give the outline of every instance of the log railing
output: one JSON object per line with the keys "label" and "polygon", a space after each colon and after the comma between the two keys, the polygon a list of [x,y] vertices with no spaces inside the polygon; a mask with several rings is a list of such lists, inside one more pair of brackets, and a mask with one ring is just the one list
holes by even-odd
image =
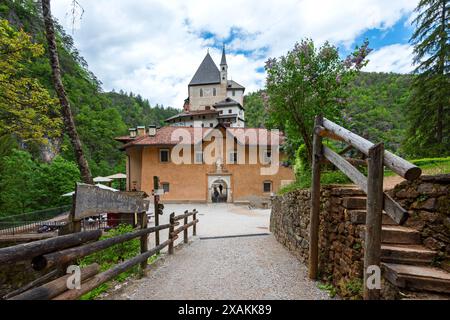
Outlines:
{"label": "log railing", "polygon": [[[196,236],[196,226],[199,221],[197,217],[198,212],[195,210],[189,214],[186,210],[185,214],[179,216],[171,215],[170,223],[163,225],[148,228],[146,213],[139,214],[141,221],[141,229],[111,238],[98,241],[103,232],[101,230],[81,232],[6,248],[0,249],[0,265],[13,264],[20,261],[32,260],[32,267],[38,271],[49,271],[45,275],[29,284],[3,297],[3,299],[20,300],[75,300],[106,282],[112,280],[117,276],[135,266],[140,264],[142,274],[145,274],[148,259],[169,246],[169,253],[173,254],[174,243],[178,238],[179,233],[184,232],[184,242],[188,244],[188,228],[193,227],[193,235]],[[67,267],[82,258],[111,247],[137,238],[141,239],[141,254],[121,263],[104,272],[99,273],[100,268],[98,264],[94,264],[81,269],[81,289],[67,289],[67,281],[70,275],[63,275]],[[169,230],[169,235],[166,241],[148,250],[148,235],[167,229]],[[192,216],[194,221],[188,223],[188,218]],[[184,224],[180,226],[180,220],[184,220]]]}
{"label": "log railing", "polygon": [[[197,218],[198,213],[194,208],[193,212],[184,211],[186,212],[183,215],[175,216],[175,212],[170,215],[170,223],[171,227],[169,230],[169,240],[177,238],[179,233],[183,232],[183,241],[186,245],[189,241],[188,230],[191,226],[193,229],[193,236],[197,236],[197,231],[196,226],[199,221]],[[168,249],[169,254],[174,254],[174,243],[173,240]],[[183,225],[177,229],[175,229],[176,223],[181,220],[185,221]],[[188,220],[192,215],[193,219],[190,223]]]}
{"label": "log railing", "polygon": [[[405,224],[409,214],[399,204],[383,191],[384,166],[408,180],[414,180],[420,177],[422,173],[421,169],[416,166],[384,149],[384,143],[375,144],[328,120],[318,115],[315,122],[313,145],[312,183],[311,198],[312,203],[310,221],[309,275],[313,279],[317,279],[318,273],[318,250],[320,215],[320,200],[321,188],[320,184],[321,166],[324,161],[330,162],[340,170],[363,191],[367,194],[367,204],[366,229],[364,255],[364,299],[378,299],[380,293],[377,289],[369,290],[366,284],[368,275],[367,271],[370,266],[381,266],[381,257],[382,210],[383,210],[399,225]],[[340,155],[322,144],[323,137],[343,142],[349,145]],[[346,159],[343,155],[353,147],[368,157],[367,160]],[[368,173],[367,177],[358,170],[354,165],[368,165]]]}

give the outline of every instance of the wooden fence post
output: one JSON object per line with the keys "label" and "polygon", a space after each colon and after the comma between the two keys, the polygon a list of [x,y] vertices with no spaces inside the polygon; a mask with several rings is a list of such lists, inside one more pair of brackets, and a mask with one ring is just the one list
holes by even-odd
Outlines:
{"label": "wooden fence post", "polygon": [[[188,229],[187,227],[184,231],[184,243],[187,244],[188,244]],[[184,223],[185,227],[189,222],[188,221],[188,217],[185,217],[184,219]],[[189,212],[190,211],[185,211],[185,214],[188,214]]]}
{"label": "wooden fence post", "polygon": [[[193,236],[196,236],[197,234],[197,224],[194,224],[193,229]],[[195,208],[194,210],[193,221],[196,221],[197,219],[197,212]]]}
{"label": "wooden fence post", "polygon": [[383,193],[384,165],[383,166],[384,156],[384,144],[380,143],[372,147],[369,151],[367,205],[366,228],[364,262],[364,300],[377,300],[380,296],[380,290],[375,288],[369,288],[368,277],[372,274],[368,274],[369,267],[375,266],[381,269],[381,245],[382,223],[382,215],[384,194]]}
{"label": "wooden fence post", "polygon": [[[154,200],[154,209],[155,221],[155,225],[156,227],[159,226],[159,204],[160,196],[158,195],[156,195],[156,193],[159,189],[159,177],[155,176],[154,177],[154,193],[155,191]],[[156,246],[159,246],[160,242],[160,234],[158,230],[155,234],[155,242]]]}
{"label": "wooden fence post", "polygon": [[169,236],[169,240],[171,240],[168,247],[168,252],[171,256],[174,252],[174,238],[173,234],[175,229],[175,213],[172,213],[170,216],[170,221]]}
{"label": "wooden fence post", "polygon": [[[140,238],[141,245],[141,254],[147,253],[148,249],[148,234],[145,235]],[[146,212],[142,212],[141,214],[140,212],[140,219],[141,229],[147,229],[148,223],[147,213]],[[145,275],[145,271],[147,267],[147,260],[141,263],[141,271],[143,275]]]}
{"label": "wooden fence post", "polygon": [[[318,276],[318,248],[319,234],[320,212],[320,192],[321,194],[320,177],[321,163],[323,155],[322,137],[314,130],[312,170],[312,179],[311,202],[310,224],[309,245],[309,275],[310,279],[316,280]],[[315,128],[323,125],[323,116],[317,116],[315,120]]]}

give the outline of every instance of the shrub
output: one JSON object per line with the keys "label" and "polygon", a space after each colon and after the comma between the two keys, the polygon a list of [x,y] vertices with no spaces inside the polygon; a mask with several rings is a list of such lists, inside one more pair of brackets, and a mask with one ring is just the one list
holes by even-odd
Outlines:
{"label": "shrub", "polygon": [[[140,254],[140,242],[137,238],[124,243],[118,244],[84,258],[79,261],[80,267],[84,267],[97,262],[100,266],[100,272],[103,272],[111,268],[117,264],[134,257]],[[100,240],[104,240],[132,232],[134,230],[132,226],[128,225],[119,225],[118,227],[110,231],[104,236],[102,236]],[[94,299],[109,289],[109,284],[105,283],[83,296],[80,300],[90,300]],[[138,273],[139,269],[138,265],[119,275],[115,280],[121,282],[122,282],[130,276]]]}

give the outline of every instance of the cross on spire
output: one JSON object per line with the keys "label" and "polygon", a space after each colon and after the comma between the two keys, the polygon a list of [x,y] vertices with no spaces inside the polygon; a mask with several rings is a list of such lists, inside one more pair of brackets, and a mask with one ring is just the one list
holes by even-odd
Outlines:
{"label": "cross on spire", "polygon": [[223,50],[222,55],[221,66],[226,65],[227,65],[226,54],[225,48],[225,44],[223,44]]}

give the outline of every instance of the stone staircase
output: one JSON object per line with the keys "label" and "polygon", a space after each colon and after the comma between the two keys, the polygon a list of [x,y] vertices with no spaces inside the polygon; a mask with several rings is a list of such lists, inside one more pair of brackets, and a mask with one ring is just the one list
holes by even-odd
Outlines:
{"label": "stone staircase", "polygon": [[[382,240],[382,264],[384,276],[386,280],[399,289],[401,295],[406,299],[417,299],[421,300],[428,299],[450,299],[450,273],[438,268],[432,266],[435,258],[437,257],[437,252],[429,249],[422,245],[421,237],[419,232],[411,228],[400,226],[393,221],[386,213],[383,213]],[[349,197],[343,199],[343,205],[353,224],[365,224],[366,212],[366,197]]]}

